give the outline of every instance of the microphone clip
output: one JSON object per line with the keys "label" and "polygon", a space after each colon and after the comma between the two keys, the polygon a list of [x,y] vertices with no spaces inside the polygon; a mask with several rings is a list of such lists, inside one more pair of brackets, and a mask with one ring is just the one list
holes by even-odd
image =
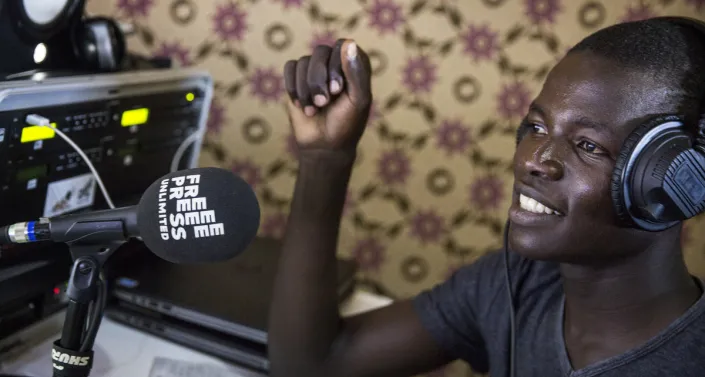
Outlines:
{"label": "microphone clip", "polygon": [[81,239],[73,242],[68,243],[70,253],[74,264],[80,259],[87,258],[93,259],[96,261],[98,269],[102,269],[103,265],[107,262],[108,258],[121,246],[126,242],[126,240],[112,241],[94,244],[85,244],[81,242]]}

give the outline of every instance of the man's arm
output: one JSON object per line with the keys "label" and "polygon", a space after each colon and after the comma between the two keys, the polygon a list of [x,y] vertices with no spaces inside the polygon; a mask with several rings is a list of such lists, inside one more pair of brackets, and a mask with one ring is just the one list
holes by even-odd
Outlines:
{"label": "man's arm", "polygon": [[347,152],[316,151],[302,155],[288,222],[269,321],[269,352],[272,368],[271,374],[276,377],[393,376],[407,376],[432,370],[452,360],[442,353],[439,347],[422,325],[410,301],[402,301],[383,308],[344,319],[339,314],[336,277],[336,252],[340,219],[348,183],[355,156]]}
{"label": "man's arm", "polygon": [[[270,311],[269,326],[269,354],[272,375],[276,377],[404,376],[431,370],[451,360],[441,352],[441,342],[436,342],[422,324],[411,302],[402,302],[352,318],[342,319],[338,309],[336,253],[341,214],[358,144],[366,125],[372,101],[371,82],[371,68],[368,56],[354,41],[340,39],[333,48],[323,45],[317,46],[311,55],[288,61],[284,67],[284,80],[288,96],[287,111],[299,150],[299,167]],[[423,306],[424,318],[432,318],[438,311],[428,299]]]}

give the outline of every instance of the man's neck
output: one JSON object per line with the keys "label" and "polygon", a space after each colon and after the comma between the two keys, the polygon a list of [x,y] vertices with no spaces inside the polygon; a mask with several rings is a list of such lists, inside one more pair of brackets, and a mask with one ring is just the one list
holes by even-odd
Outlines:
{"label": "man's neck", "polygon": [[565,297],[565,319],[564,328],[566,343],[574,363],[578,365],[587,364],[611,356],[622,353],[643,343],[655,336],[684,313],[701,295],[700,289],[689,274],[683,260],[679,245],[655,245],[639,255],[608,266],[590,267],[565,264],[561,266]]}

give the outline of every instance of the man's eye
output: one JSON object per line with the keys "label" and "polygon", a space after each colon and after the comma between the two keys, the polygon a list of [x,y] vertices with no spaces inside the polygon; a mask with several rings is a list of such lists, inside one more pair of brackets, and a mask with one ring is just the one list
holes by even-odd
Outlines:
{"label": "man's eye", "polygon": [[547,132],[546,128],[538,124],[533,123],[528,125],[530,126],[532,130],[532,132],[539,134],[547,134]]}
{"label": "man's eye", "polygon": [[599,146],[592,142],[583,140],[578,143],[578,146],[583,149],[589,153],[594,154],[603,154],[604,152]]}

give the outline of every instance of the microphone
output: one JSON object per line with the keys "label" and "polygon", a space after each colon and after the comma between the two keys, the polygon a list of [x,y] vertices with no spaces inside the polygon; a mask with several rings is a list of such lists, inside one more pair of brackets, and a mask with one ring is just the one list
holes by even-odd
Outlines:
{"label": "microphone", "polygon": [[235,174],[225,169],[208,167],[183,170],[167,174],[148,187],[137,205],[119,208],[58,216],[53,218],[18,223],[0,228],[0,244],[50,241],[71,244],[95,244],[140,238],[151,251],[162,259],[175,263],[209,263],[227,260],[242,252],[256,236],[260,222],[260,208],[255,193],[247,183]]}
{"label": "microphone", "polygon": [[131,238],[140,238],[149,249],[160,258],[175,263],[210,263],[228,260],[243,252],[255,237],[260,224],[260,209],[255,193],[246,182],[228,170],[210,167],[184,170],[169,173],[150,185],[135,206],[66,215],[15,224],[0,228],[0,243],[23,243],[43,241],[63,242],[68,245],[74,262],[67,288],[68,303],[61,337],[53,342],[52,351],[53,377],[88,377],[93,364],[94,353],[92,349],[99,329],[108,295],[107,285],[100,271],[109,256],[120,245]]}
{"label": "microphone", "polygon": [[137,207],[137,217],[138,229],[143,242],[160,258],[176,263],[209,263],[227,260],[244,251],[256,236],[260,223],[260,207],[256,196],[250,185],[229,170],[209,167],[185,170],[168,174],[150,186],[144,193]]}

